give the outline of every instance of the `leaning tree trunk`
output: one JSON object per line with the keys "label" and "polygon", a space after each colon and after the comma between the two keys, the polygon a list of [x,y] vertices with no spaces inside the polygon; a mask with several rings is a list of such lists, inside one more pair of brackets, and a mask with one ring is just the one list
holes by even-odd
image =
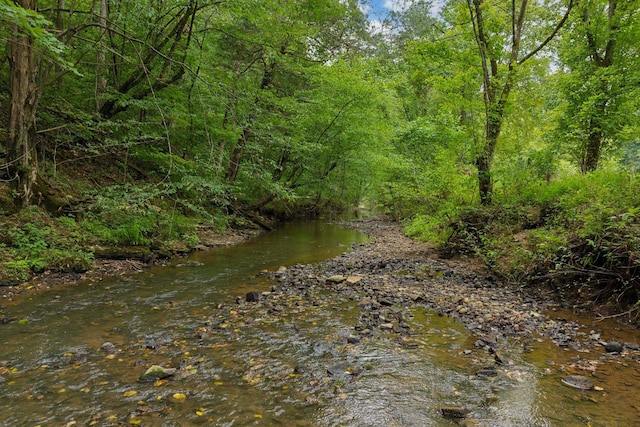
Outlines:
{"label": "leaning tree trunk", "polygon": [[[32,37],[22,33],[18,27],[14,25],[11,43],[10,66],[10,104],[8,128],[7,150],[9,171],[18,195],[18,203],[20,207],[26,207],[31,203],[34,196],[34,187],[38,178],[37,165],[37,155],[35,143],[35,131],[34,124],[36,108],[40,97],[40,92],[37,80],[39,66],[36,59],[34,41]],[[35,0],[20,0],[16,4],[26,9],[35,10]]]}

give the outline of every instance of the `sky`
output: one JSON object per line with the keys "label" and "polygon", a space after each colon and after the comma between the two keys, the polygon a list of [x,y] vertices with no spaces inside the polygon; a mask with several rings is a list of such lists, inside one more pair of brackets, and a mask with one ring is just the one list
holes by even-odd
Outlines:
{"label": "sky", "polygon": [[[412,2],[412,0],[365,0],[366,5],[365,8],[365,12],[369,14],[370,19],[383,19],[389,11],[401,11],[407,8]],[[444,0],[433,0],[433,10],[436,14],[444,2]]]}
{"label": "sky", "polygon": [[[363,11],[368,17],[371,24],[374,29],[381,30],[381,23],[387,16],[390,11],[401,11],[407,8],[411,4],[412,0],[364,0]],[[432,13],[437,14],[445,0],[433,0]]]}

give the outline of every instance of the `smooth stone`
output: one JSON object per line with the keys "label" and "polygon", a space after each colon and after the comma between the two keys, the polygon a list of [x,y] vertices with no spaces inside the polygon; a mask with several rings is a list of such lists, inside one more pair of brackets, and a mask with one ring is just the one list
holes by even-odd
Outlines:
{"label": "smooth stone", "polygon": [[326,278],[326,282],[329,283],[334,283],[336,284],[344,282],[346,279],[346,277],[342,275],[336,275]]}
{"label": "smooth stone", "polygon": [[611,341],[605,344],[605,350],[610,353],[621,353],[623,349],[623,344],[619,342],[613,341]]}
{"label": "smooth stone", "polygon": [[562,378],[561,381],[566,385],[577,389],[586,390],[590,390],[594,388],[594,383],[588,378],[583,376],[577,375],[572,375]]}

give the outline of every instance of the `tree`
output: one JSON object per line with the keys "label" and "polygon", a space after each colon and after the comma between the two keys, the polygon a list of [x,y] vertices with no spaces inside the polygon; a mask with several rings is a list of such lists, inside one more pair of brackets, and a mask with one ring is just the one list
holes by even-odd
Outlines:
{"label": "tree", "polygon": [[597,170],[603,152],[621,138],[621,131],[632,122],[633,112],[638,110],[631,105],[638,96],[640,57],[637,50],[637,41],[640,36],[638,13],[640,1],[601,0],[587,0],[580,3],[570,23],[571,36],[563,39],[560,51],[560,58],[565,71],[560,76],[560,88],[565,100],[564,110],[559,126],[559,133],[571,146],[583,174]]}
{"label": "tree", "polygon": [[41,97],[43,83],[45,76],[41,66],[45,52],[53,61],[64,62],[62,55],[64,48],[48,30],[50,23],[37,13],[35,0],[19,0],[14,3],[4,0],[0,4],[0,9],[3,13],[0,22],[8,23],[10,28],[9,81],[9,89],[10,93],[6,148],[7,154],[7,170],[9,178],[13,183],[18,196],[17,201],[20,208],[29,205],[36,194],[35,187],[39,177],[34,123],[37,109]]}
{"label": "tree", "polygon": [[[542,12],[562,8],[562,3],[555,1],[542,2],[547,4],[537,5],[525,0],[498,1],[482,0],[466,0],[467,7],[481,65],[482,73],[482,90],[485,109],[484,114],[485,118],[483,141],[476,157],[480,200],[482,204],[490,204],[492,199],[493,183],[491,172],[496,148],[503,125],[506,106],[515,83],[521,66],[545,47],[556,35],[568,19],[575,0],[569,0],[561,18],[547,17]],[[540,32],[540,27],[547,28],[546,36]],[[527,13],[532,15],[531,22],[527,21]],[[556,24],[549,24],[555,18]]]}

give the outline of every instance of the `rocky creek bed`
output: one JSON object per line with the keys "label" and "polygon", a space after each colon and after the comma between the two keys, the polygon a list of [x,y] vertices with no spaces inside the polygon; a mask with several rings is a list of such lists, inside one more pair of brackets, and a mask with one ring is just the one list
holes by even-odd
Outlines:
{"label": "rocky creek bed", "polygon": [[[274,272],[262,272],[276,282],[269,291],[254,291],[237,300],[237,306],[219,307],[220,313],[210,326],[230,328],[228,319],[281,317],[292,311],[304,311],[306,306],[331,306],[332,301],[351,300],[358,308],[351,331],[343,332],[336,345],[342,345],[344,351],[384,336],[394,335],[395,346],[402,350],[418,348],[422,342],[421,332],[414,331],[412,319],[417,307],[435,311],[439,316],[458,319],[474,337],[474,347],[458,350],[452,346],[453,353],[467,358],[467,367],[476,378],[498,380],[486,385],[485,399],[470,405],[441,406],[440,411],[444,417],[466,425],[475,425],[479,421],[466,416],[477,406],[490,405],[495,387],[508,387],[508,383],[523,381],[532,373],[522,366],[522,356],[538,343],[550,340],[557,346],[578,355],[562,361],[549,360],[543,374],[560,374],[564,385],[581,390],[603,391],[597,375],[605,365],[635,366],[634,376],[638,376],[639,349],[637,340],[618,341],[598,328],[596,319],[587,326],[555,312],[561,306],[555,301],[543,301],[500,283],[481,268],[468,260],[441,260],[428,244],[417,242],[405,236],[398,224],[367,221],[347,224],[369,235],[372,241],[354,247],[342,255],[319,264],[297,265]],[[366,366],[344,363],[335,365],[325,364],[324,377],[355,379]],[[317,369],[306,366],[295,366],[294,373],[304,375],[313,370],[311,385],[322,385]],[[324,394],[311,386],[309,399],[314,400]],[[591,396],[581,396],[593,404],[604,400]],[[335,387],[324,396],[335,396],[341,393]]]}
{"label": "rocky creek bed", "polygon": [[330,289],[334,294],[345,294],[358,301],[361,312],[353,333],[362,337],[378,329],[392,330],[409,343],[411,332],[404,320],[408,308],[419,305],[435,310],[441,315],[460,319],[470,331],[478,336],[478,346],[494,348],[501,342],[517,340],[525,353],[532,339],[547,337],[561,347],[570,347],[577,350],[590,349],[633,359],[638,359],[638,343],[609,341],[596,329],[587,334],[581,331],[586,326],[558,316],[549,316],[560,304],[556,301],[543,301],[500,283],[469,260],[440,260],[429,245],[406,237],[398,224],[373,221],[348,223],[350,227],[358,229],[368,235],[373,241],[354,248],[349,252],[320,264],[296,266],[270,274],[278,283],[273,292],[265,295],[265,304],[275,303],[280,293],[307,293],[316,288]]}

